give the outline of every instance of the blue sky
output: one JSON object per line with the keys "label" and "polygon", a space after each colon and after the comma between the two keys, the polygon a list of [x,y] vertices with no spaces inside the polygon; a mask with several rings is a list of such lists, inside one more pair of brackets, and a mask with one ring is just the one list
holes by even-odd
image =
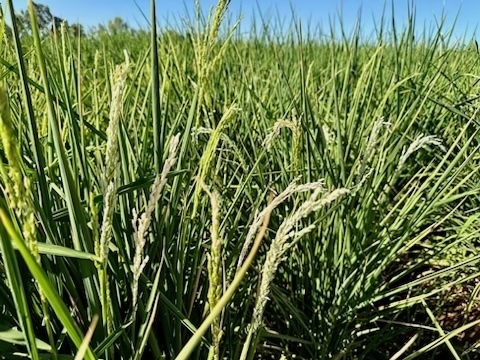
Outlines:
{"label": "blue sky", "polygon": [[[295,12],[296,16],[306,22],[328,29],[329,20],[337,18],[341,11],[344,26],[350,30],[354,25],[360,10],[362,14],[362,29],[366,35],[373,32],[374,26],[373,18],[379,18],[385,3],[384,0],[237,0],[231,0],[230,11],[233,18],[243,12],[242,33],[248,30],[253,14],[262,13],[265,18],[279,18],[287,22],[291,19],[291,7]],[[136,0],[137,6],[134,0],[36,0],[41,3],[49,6],[54,15],[67,19],[70,23],[79,22],[88,27],[101,23],[107,23],[109,19],[119,15],[133,26],[146,27],[146,22],[138,6],[145,14],[149,15],[150,0]],[[434,25],[444,11],[447,16],[447,27],[451,25],[457,13],[458,17],[455,33],[457,37],[467,33],[470,37],[479,23],[480,7],[480,0],[413,0],[417,13],[418,24]],[[186,18],[187,10],[192,17],[194,10],[194,0],[157,0],[157,8],[160,22],[179,23]],[[396,21],[401,24],[405,22],[407,16],[408,0],[386,0],[389,9],[393,1],[395,7]],[[200,0],[202,8],[206,11],[215,4],[216,0]],[[24,8],[28,0],[12,0],[17,10]]]}

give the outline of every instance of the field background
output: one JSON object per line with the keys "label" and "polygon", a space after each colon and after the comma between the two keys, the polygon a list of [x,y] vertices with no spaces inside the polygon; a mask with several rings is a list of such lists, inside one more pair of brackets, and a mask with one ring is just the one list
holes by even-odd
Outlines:
{"label": "field background", "polygon": [[[209,16],[198,14],[196,20],[182,28],[132,30],[118,19],[107,26],[84,34],[79,27],[58,24],[51,30],[39,15],[46,11],[30,2],[30,10],[5,22],[0,33],[0,251],[0,358],[67,359],[141,359],[161,358],[232,359],[413,359],[476,358],[480,309],[478,304],[479,174],[479,48],[474,39],[451,40],[452,31],[439,24],[435,31],[418,34],[413,11],[407,24],[396,25],[381,20],[375,36],[365,40],[360,27],[349,33],[327,32],[319,38],[294,21],[288,31],[272,32],[269,23],[253,23],[252,37],[239,32],[234,22],[224,22],[229,3],[221,0]],[[11,1],[5,2],[10,15],[13,11]]]}

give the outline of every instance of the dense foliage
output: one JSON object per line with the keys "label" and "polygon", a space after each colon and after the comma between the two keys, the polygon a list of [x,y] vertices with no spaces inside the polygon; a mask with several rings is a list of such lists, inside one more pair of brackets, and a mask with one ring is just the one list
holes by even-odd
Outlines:
{"label": "dense foliage", "polygon": [[413,14],[404,31],[384,23],[373,41],[362,41],[361,28],[341,37],[318,38],[295,27],[285,34],[260,33],[248,38],[234,27],[218,36],[229,1],[220,1],[214,14],[184,31],[132,31],[120,20],[90,33],[70,31],[66,26],[43,32],[34,15],[38,5],[12,20],[10,33],[2,26],[0,60],[0,223],[0,357],[71,358],[78,353],[88,359],[105,358],[246,358],[349,359],[439,357],[445,351],[457,358],[475,356],[479,308],[477,303],[479,174],[478,72],[479,54],[474,42],[451,43],[447,30],[417,35]]}

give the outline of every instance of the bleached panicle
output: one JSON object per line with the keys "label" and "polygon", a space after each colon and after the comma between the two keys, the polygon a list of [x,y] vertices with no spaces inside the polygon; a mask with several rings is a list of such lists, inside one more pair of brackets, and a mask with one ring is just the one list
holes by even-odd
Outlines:
{"label": "bleached panicle", "polygon": [[153,212],[155,211],[156,205],[160,199],[163,188],[167,181],[167,177],[171,169],[177,161],[177,151],[180,138],[180,134],[177,134],[171,139],[169,147],[169,154],[164,164],[161,174],[157,175],[151,188],[151,191],[145,212],[144,212],[139,219],[135,209],[132,210],[133,215],[132,224],[134,231],[135,229],[134,236],[135,252],[133,260],[133,276],[134,278],[132,286],[133,312],[131,313],[135,316],[138,300],[138,284],[140,276],[150,257],[144,255],[144,250]]}
{"label": "bleached panicle", "polygon": [[117,165],[119,161],[118,140],[120,117],[123,107],[123,95],[128,75],[129,65],[129,59],[128,54],[125,50],[125,63],[116,66],[113,75],[113,82],[112,99],[110,104],[109,121],[108,127],[106,132],[107,140],[105,158],[105,163],[104,185],[106,188],[104,195],[104,207],[99,244],[95,244],[95,248],[99,250],[99,265],[101,298],[104,315],[104,324],[107,328],[109,334],[112,328],[111,315],[109,308],[110,296],[107,268],[109,249],[113,231],[113,215],[117,200]]}
{"label": "bleached panicle", "polygon": [[368,141],[366,149],[361,163],[358,169],[357,174],[357,183],[361,182],[365,182],[369,174],[371,174],[369,170],[367,170],[367,166],[374,154],[376,149],[376,145],[382,129],[384,128],[388,129],[392,124],[388,122],[385,122],[383,117],[381,117],[375,121],[370,135]]}
{"label": "bleached panicle", "polygon": [[397,171],[401,169],[404,165],[409,157],[414,153],[419,150],[429,145],[433,145],[438,147],[444,152],[448,151],[443,145],[442,140],[435,135],[429,135],[425,136],[424,134],[420,134],[407,148],[403,147],[399,162],[397,167]]}
{"label": "bleached panicle", "polygon": [[300,132],[299,126],[299,122],[295,117],[294,120],[286,120],[280,119],[275,122],[273,126],[269,131],[262,144],[262,145],[268,149],[270,149],[274,140],[278,137],[282,128],[287,128],[291,130],[294,136],[298,137]]}
{"label": "bleached panicle", "polygon": [[307,216],[309,213],[317,211],[333,202],[339,198],[350,193],[350,190],[346,188],[340,188],[334,190],[321,199],[317,201],[312,203],[312,207],[310,208],[305,209],[305,213],[304,216]]}
{"label": "bleached panicle", "polygon": [[191,134],[193,141],[198,141],[198,139],[199,135],[204,134],[211,134],[213,131],[213,129],[206,127],[202,126],[198,126],[200,127],[193,127],[191,131]]}
{"label": "bleached panicle", "polygon": [[374,172],[374,168],[367,168],[365,172],[361,178],[357,178],[357,182],[358,181],[352,189],[352,193],[355,193],[362,188],[362,187],[365,183],[370,177],[373,173]]}
{"label": "bleached panicle", "polygon": [[[214,130],[210,128],[204,127],[200,127],[196,128],[192,128],[192,137],[194,141],[198,141],[198,137],[201,133],[202,134],[210,135]],[[232,139],[225,133],[221,133],[220,135],[220,139],[229,146],[237,151],[237,147]]]}
{"label": "bleached panicle", "polygon": [[334,140],[334,134],[331,130],[329,126],[327,124],[323,124],[325,125],[322,125],[322,130],[325,141],[328,146],[330,146],[333,144]]}
{"label": "bleached panicle", "polygon": [[[222,132],[220,135],[220,140],[225,144],[232,149],[235,154],[240,162],[242,168],[247,169],[247,163],[244,158],[241,152],[235,143],[226,133]],[[194,127],[191,132],[193,142],[194,141],[197,143],[199,135],[203,134],[208,135],[212,134],[214,130],[210,128],[200,126],[202,127],[197,127],[199,128]]]}
{"label": "bleached panicle", "polygon": [[277,120],[265,138],[262,144],[268,150],[270,149],[274,141],[279,135],[282,128],[287,128],[291,130],[292,134],[292,153],[291,164],[294,175],[299,175],[299,168],[301,152],[300,150],[301,142],[301,122],[299,117],[295,116],[294,115],[292,120]]}
{"label": "bleached panicle", "polygon": [[310,232],[316,227],[312,224],[300,230],[295,229],[300,220],[328,205],[346,194],[350,193],[350,189],[342,188],[336,189],[321,198],[321,196],[324,190],[323,187],[317,187],[313,192],[307,201],[306,201],[295,211],[283,221],[278,230],[275,238],[272,242],[270,248],[267,253],[266,259],[262,269],[262,278],[258,297],[255,306],[249,332],[255,334],[262,324],[262,319],[266,304],[269,299],[270,288],[278,268],[283,259],[284,254],[291,244],[289,240],[293,238],[298,239]]}
{"label": "bleached panicle", "polygon": [[106,192],[104,198],[104,206],[102,224],[102,230],[100,236],[100,258],[104,264],[108,257],[109,245],[112,234],[113,220],[113,215],[115,204],[115,198],[116,194],[115,185],[113,181],[108,184]]}
{"label": "bleached panicle", "polygon": [[127,52],[125,50],[125,62],[122,64],[117,66],[113,75],[113,81],[114,85],[112,93],[112,98],[109,115],[110,119],[106,134],[107,136],[106,159],[106,164],[105,183],[108,184],[114,177],[118,161],[118,132],[121,112],[123,107],[123,94],[125,87],[128,74],[129,64],[129,57]]}
{"label": "bleached panicle", "polygon": [[237,269],[239,269],[243,263],[248,250],[257,232],[264,220],[265,216],[278,206],[293,194],[298,193],[315,190],[323,191],[324,187],[324,180],[320,180],[316,182],[309,183],[300,185],[297,185],[299,178],[295,178],[284,191],[274,198],[270,204],[264,209],[254,217],[254,221],[250,227],[241,251],[239,257],[237,265]]}
{"label": "bleached panicle", "polygon": [[110,118],[106,134],[107,136],[107,141],[105,159],[105,178],[104,178],[106,189],[104,196],[104,207],[99,246],[100,252],[100,262],[105,266],[108,256],[109,243],[112,235],[112,225],[113,213],[116,203],[116,173],[119,156],[118,147],[118,136],[120,117],[121,111],[123,107],[123,94],[128,74],[129,64],[129,59],[128,54],[125,50],[125,63],[116,66],[113,77],[113,87],[112,100],[110,106]]}

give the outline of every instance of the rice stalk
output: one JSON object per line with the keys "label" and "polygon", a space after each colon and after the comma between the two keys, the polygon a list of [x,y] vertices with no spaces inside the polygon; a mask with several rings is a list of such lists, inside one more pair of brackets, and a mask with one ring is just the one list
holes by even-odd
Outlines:
{"label": "rice stalk", "polygon": [[[240,162],[241,167],[245,169],[248,167],[245,159],[237,145],[235,143],[226,133],[222,132],[220,135],[220,139],[229,147],[230,147]],[[214,130],[210,128],[202,127],[192,129],[192,137],[194,141],[198,142],[198,138],[200,134],[211,135]]]}
{"label": "rice stalk", "polygon": [[112,94],[112,99],[110,107],[109,122],[107,130],[107,141],[105,157],[105,171],[104,182],[106,186],[104,197],[104,206],[100,237],[95,247],[99,252],[95,254],[99,257],[98,269],[100,282],[100,296],[102,307],[102,322],[109,335],[113,330],[113,321],[111,309],[111,301],[109,291],[109,277],[107,271],[109,249],[113,230],[113,217],[117,199],[117,165],[119,160],[118,141],[118,137],[120,117],[123,106],[123,95],[130,65],[128,54],[125,50],[125,62],[115,68],[113,75],[113,80],[114,86]]}
{"label": "rice stalk", "polygon": [[278,268],[284,259],[284,255],[291,243],[290,239],[294,239],[295,242],[315,228],[315,225],[312,224],[301,229],[296,229],[297,224],[304,218],[312,213],[316,212],[340,198],[350,193],[350,189],[342,188],[336,189],[321,198],[320,196],[324,191],[323,186],[317,185],[309,199],[283,221],[279,228],[275,237],[271,244],[266,256],[266,259],[262,268],[260,289],[257,298],[248,332],[247,338],[244,344],[240,358],[242,360],[246,360],[249,352],[256,347],[256,336],[259,329],[263,323],[263,315],[267,302],[269,299],[270,287],[273,281]]}
{"label": "rice stalk", "polygon": [[376,148],[376,144],[380,135],[382,128],[388,129],[391,125],[390,123],[384,121],[384,117],[380,117],[379,119],[374,122],[372,130],[368,140],[364,156],[360,165],[357,171],[357,183],[362,183],[366,180],[366,176],[370,171],[367,167],[370,160],[371,160],[375,153]]}
{"label": "rice stalk", "polygon": [[[222,295],[222,281],[223,277],[222,260],[222,240],[219,233],[220,227],[220,195],[215,191],[211,192],[207,187],[205,183],[201,182],[202,189],[208,194],[211,202],[212,212],[211,241],[210,252],[207,256],[207,265],[209,284],[207,299],[208,297],[208,308],[212,309],[216,306]],[[211,326],[212,338],[212,345],[209,352],[208,359],[211,360],[219,360],[220,356],[220,344],[223,333],[221,326],[221,322],[218,316],[213,322]]]}
{"label": "rice stalk", "polygon": [[254,220],[250,226],[237,262],[237,271],[242,265],[248,250],[253,240],[268,213],[269,214],[277,207],[292,195],[296,193],[300,193],[322,188],[324,185],[324,180],[319,180],[319,181],[310,183],[297,185],[299,177],[291,182],[285,190],[274,198],[262,211],[255,215]]}
{"label": "rice stalk", "polygon": [[291,130],[293,137],[293,141],[292,145],[293,151],[293,158],[292,165],[295,176],[297,176],[299,172],[300,150],[301,128],[301,123],[299,118],[295,117],[293,120],[283,120],[281,119],[276,121],[265,138],[262,145],[268,149],[270,149],[272,145],[274,140],[279,136],[282,128],[287,128]]}
{"label": "rice stalk", "polygon": [[[38,248],[37,235],[37,229],[32,197],[31,184],[29,178],[23,175],[21,158],[16,145],[15,147],[17,137],[14,130],[14,125],[12,121],[7,91],[4,86],[0,86],[0,140],[2,144],[9,167],[7,173],[2,163],[1,170],[5,185],[4,194],[16,216],[18,221],[24,238],[30,252],[38,264],[42,264]],[[54,346],[53,333],[51,326],[47,300],[43,292],[38,283],[35,284],[39,293],[42,307],[43,319],[43,323],[47,330],[49,338],[50,344]],[[37,350],[35,344],[30,344],[29,349],[35,357]],[[56,357],[56,352],[54,349],[52,355]]]}
{"label": "rice stalk", "polygon": [[446,148],[442,144],[442,140],[435,135],[429,135],[419,134],[415,139],[407,148],[403,147],[402,151],[397,168],[397,171],[401,170],[409,157],[414,153],[421,149],[422,149],[430,145],[438,146],[437,147],[444,152],[446,152]]}
{"label": "rice stalk", "polygon": [[169,149],[169,154],[164,164],[161,174],[157,175],[153,184],[152,184],[150,196],[147,205],[146,209],[139,219],[135,209],[132,210],[133,214],[132,224],[134,231],[133,237],[134,237],[135,250],[132,270],[133,274],[132,291],[132,319],[135,320],[138,303],[138,287],[140,276],[150,257],[144,255],[144,250],[146,243],[148,232],[151,222],[152,215],[161,196],[163,188],[167,181],[167,176],[177,160],[177,150],[180,138],[180,133],[171,138]]}
{"label": "rice stalk", "polygon": [[[235,28],[238,24],[231,30],[227,39],[215,55],[213,53],[221,24],[225,16],[230,0],[219,0],[216,5],[212,20],[207,23],[207,27],[203,36],[200,27],[200,20],[201,16],[200,7],[200,2],[196,0],[195,5],[197,21],[197,34],[195,42],[195,57],[198,80],[197,86],[199,87],[199,100],[197,105],[197,109],[195,125],[197,128],[201,126],[201,120],[202,110],[205,104],[207,109],[212,109],[212,95],[210,94],[209,79],[214,70],[218,68],[218,64],[225,54],[227,47]],[[209,16],[209,20],[212,15],[210,11]]]}
{"label": "rice stalk", "polygon": [[212,132],[205,149],[200,159],[198,172],[194,195],[194,199],[192,217],[196,216],[199,203],[200,195],[202,189],[201,182],[205,182],[210,176],[211,164],[216,150],[222,134],[230,125],[233,122],[235,113],[236,113],[240,110],[233,105],[232,104],[225,112],[217,126]]}
{"label": "rice stalk", "polygon": [[[176,360],[187,360],[201,340],[203,336],[208,329],[220,315],[235,293],[244,279],[249,268],[252,264],[259,249],[268,227],[271,213],[267,211],[263,218],[263,222],[259,229],[252,247],[243,265],[237,271],[233,280],[222,296],[218,301],[216,306],[212,309],[211,308],[209,314],[195,332],[182,349],[176,358]],[[270,193],[268,204],[270,204],[273,197]]]}

